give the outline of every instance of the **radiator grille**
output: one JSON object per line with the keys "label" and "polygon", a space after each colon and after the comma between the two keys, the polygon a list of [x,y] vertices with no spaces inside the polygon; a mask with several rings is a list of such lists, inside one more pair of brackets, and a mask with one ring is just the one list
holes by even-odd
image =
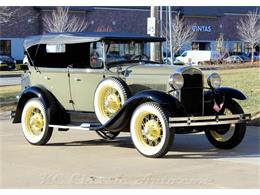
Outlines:
{"label": "radiator grille", "polygon": [[194,75],[188,74],[183,74],[184,80],[184,85],[182,89],[181,90],[181,101],[183,104],[186,110],[189,115],[202,115],[203,111],[203,79],[201,74],[192,74]]}

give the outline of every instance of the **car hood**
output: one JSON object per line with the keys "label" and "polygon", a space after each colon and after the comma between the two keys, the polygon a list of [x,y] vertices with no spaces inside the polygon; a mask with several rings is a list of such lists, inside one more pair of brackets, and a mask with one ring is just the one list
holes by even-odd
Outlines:
{"label": "car hood", "polygon": [[[122,67],[122,71],[126,73],[127,76],[136,75],[150,75],[163,76],[167,76],[167,77],[172,74],[184,67],[184,66],[169,65],[161,64],[141,64],[135,63],[137,64],[133,64],[125,66]],[[116,72],[117,68],[115,67],[114,67],[110,69],[112,72]]]}
{"label": "car hood", "polygon": [[[127,66],[123,66],[121,71],[124,75],[126,81],[128,85],[139,86],[145,86],[150,89],[155,89],[164,91],[168,91],[172,89],[170,87],[169,85],[169,81],[170,75],[171,75],[177,72],[181,73],[196,74],[201,74],[201,71],[193,67],[189,66],[172,65],[158,64],[132,64]],[[117,69],[118,68],[114,67],[109,70],[115,73]]]}

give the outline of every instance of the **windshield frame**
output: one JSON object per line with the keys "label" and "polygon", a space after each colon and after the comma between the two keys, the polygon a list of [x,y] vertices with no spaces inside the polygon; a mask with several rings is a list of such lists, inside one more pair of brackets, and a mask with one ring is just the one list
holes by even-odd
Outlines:
{"label": "windshield frame", "polygon": [[[102,41],[103,45],[103,60],[104,68],[108,70],[109,68],[114,67],[120,64],[123,65],[129,63],[137,63],[144,64],[148,63],[155,64],[159,64],[163,63],[163,42],[165,41],[156,41],[158,42],[152,41],[139,41],[123,40],[120,40],[116,41]],[[140,60],[132,59],[134,60],[124,60],[109,62],[107,62],[107,53],[111,44],[124,44],[131,43],[131,42],[143,44],[151,43],[155,43],[159,44],[159,58],[161,58],[157,61],[147,60],[138,59]]]}

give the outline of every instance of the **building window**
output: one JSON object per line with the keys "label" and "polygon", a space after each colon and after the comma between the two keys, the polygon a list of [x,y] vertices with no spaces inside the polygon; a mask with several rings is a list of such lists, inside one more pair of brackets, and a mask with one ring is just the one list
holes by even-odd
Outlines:
{"label": "building window", "polygon": [[236,42],[235,44],[234,42],[233,48],[233,52],[242,52],[242,47],[240,42]]}
{"label": "building window", "polygon": [[6,55],[11,56],[11,40],[0,40],[0,55]]}
{"label": "building window", "polygon": [[211,50],[210,42],[193,42],[192,45],[192,50]]}
{"label": "building window", "polygon": [[197,42],[193,42],[192,45],[192,50],[199,50],[199,43]]}

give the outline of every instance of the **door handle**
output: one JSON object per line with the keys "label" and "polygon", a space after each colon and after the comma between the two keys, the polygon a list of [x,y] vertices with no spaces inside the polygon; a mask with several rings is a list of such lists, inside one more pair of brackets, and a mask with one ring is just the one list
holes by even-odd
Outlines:
{"label": "door handle", "polygon": [[45,81],[46,80],[50,80],[51,79],[47,76],[44,76]]}
{"label": "door handle", "polygon": [[81,79],[76,77],[73,79],[76,81],[81,81]]}

